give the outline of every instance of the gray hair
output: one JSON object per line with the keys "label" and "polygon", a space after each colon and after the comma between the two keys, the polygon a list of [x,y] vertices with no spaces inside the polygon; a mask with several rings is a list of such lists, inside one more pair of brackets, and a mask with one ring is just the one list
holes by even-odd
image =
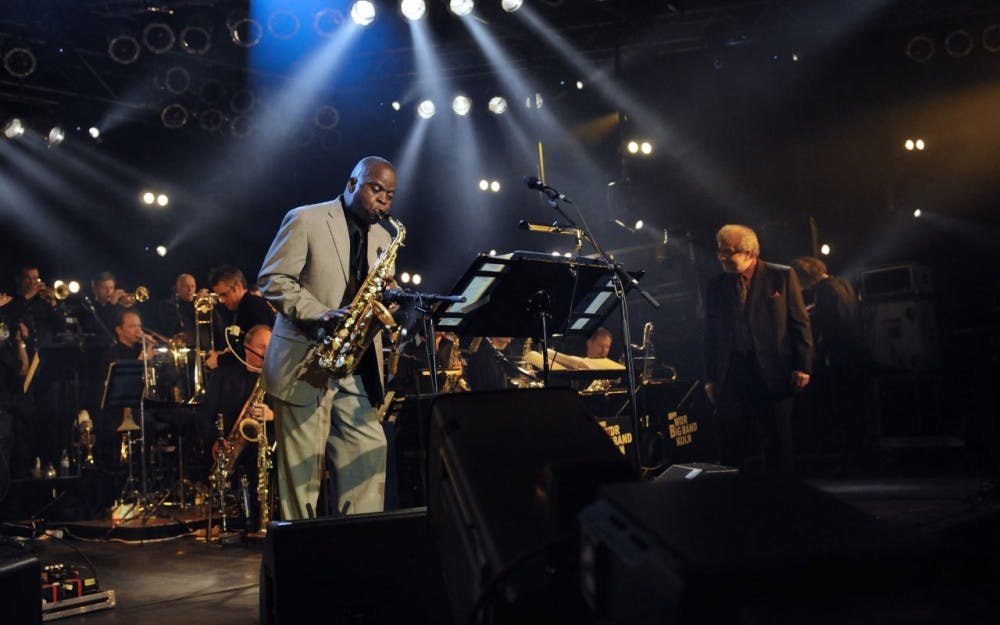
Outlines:
{"label": "gray hair", "polygon": [[716,234],[717,243],[722,244],[727,244],[731,241],[735,242],[734,247],[735,251],[740,251],[748,253],[755,258],[760,256],[760,246],[756,233],[750,228],[746,226],[737,224],[728,224],[721,227]]}

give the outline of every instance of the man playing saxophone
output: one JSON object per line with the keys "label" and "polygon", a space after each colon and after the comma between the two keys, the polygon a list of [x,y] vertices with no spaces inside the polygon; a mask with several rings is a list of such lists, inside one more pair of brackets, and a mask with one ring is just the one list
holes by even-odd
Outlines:
{"label": "man playing saxophone", "polygon": [[371,270],[374,274],[381,253],[402,242],[398,232],[396,242],[379,222],[389,214],[397,180],[393,166],[381,157],[365,157],[354,167],[342,195],[329,202],[297,208],[287,213],[262,265],[258,282],[264,296],[279,310],[272,341],[264,363],[262,380],[265,390],[275,398],[274,410],[278,448],[278,486],[283,519],[307,518],[317,505],[325,457],[334,469],[329,501],[336,502],[336,512],[356,513],[381,511],[384,506],[386,439],[375,408],[383,401],[382,356],[381,342],[378,335],[350,373],[339,378],[315,364],[317,333],[344,314]]}

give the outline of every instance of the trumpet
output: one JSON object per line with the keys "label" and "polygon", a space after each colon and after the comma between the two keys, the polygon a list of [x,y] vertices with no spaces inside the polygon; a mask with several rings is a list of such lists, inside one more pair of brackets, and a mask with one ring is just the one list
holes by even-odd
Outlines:
{"label": "trumpet", "polygon": [[56,300],[63,301],[67,299],[72,295],[77,294],[80,290],[80,284],[75,280],[66,281],[58,279],[55,280],[51,289],[48,288],[43,285],[45,292],[50,293]]}
{"label": "trumpet", "polygon": [[150,292],[147,286],[138,286],[133,293],[125,292],[119,300],[119,304],[127,308],[134,306],[137,303],[143,302],[148,300],[150,296]]}

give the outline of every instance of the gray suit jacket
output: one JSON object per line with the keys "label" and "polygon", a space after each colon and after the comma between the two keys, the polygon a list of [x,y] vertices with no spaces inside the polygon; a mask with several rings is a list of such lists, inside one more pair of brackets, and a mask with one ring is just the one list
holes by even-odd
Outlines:
{"label": "gray suit jacket", "polygon": [[[332,201],[293,209],[286,214],[263,263],[258,279],[258,285],[264,295],[279,311],[263,366],[262,380],[264,389],[270,394],[290,404],[304,406],[316,402],[329,386],[330,379],[325,371],[307,367],[317,346],[309,334],[314,325],[326,311],[340,307],[348,282],[350,244],[342,197]],[[369,267],[374,267],[380,250],[388,247],[391,237],[385,228],[377,224],[369,230],[367,255]],[[374,348],[380,372],[382,368],[381,338],[376,334]]]}

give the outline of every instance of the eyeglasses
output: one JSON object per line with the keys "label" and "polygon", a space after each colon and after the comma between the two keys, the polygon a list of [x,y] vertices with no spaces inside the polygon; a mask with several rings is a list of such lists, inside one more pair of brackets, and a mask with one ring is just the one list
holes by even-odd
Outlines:
{"label": "eyeglasses", "polygon": [[735,250],[726,248],[728,249],[717,249],[717,255],[720,257],[728,257],[747,252],[744,250]]}

